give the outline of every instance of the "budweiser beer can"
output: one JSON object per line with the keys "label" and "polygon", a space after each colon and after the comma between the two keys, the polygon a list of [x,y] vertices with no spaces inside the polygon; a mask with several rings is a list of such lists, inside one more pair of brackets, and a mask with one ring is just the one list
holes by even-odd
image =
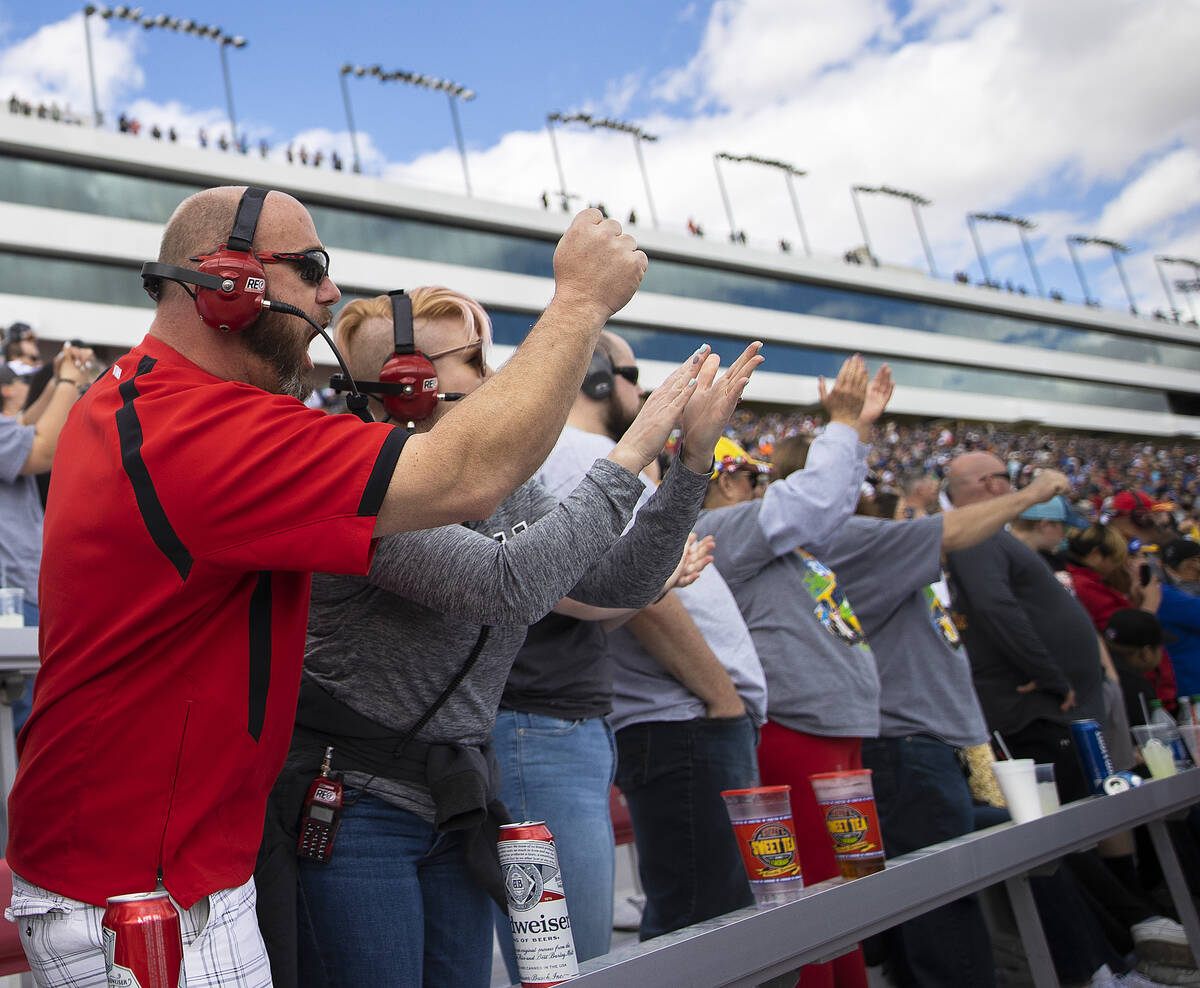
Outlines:
{"label": "budweiser beer can", "polygon": [[498,853],[504,880],[510,925],[521,981],[524,988],[548,988],[578,976],[578,967],[563,884],[553,837],[544,822],[525,822],[500,826]]}
{"label": "budweiser beer can", "polygon": [[102,921],[102,932],[108,988],[186,988],[183,960],[183,950],[179,916],[166,890],[109,897]]}
{"label": "budweiser beer can", "polygon": [[1093,719],[1072,721],[1070,728],[1078,759],[1092,795],[1103,795],[1107,792],[1104,787],[1105,780],[1115,772],[1101,729],[1097,721]]}

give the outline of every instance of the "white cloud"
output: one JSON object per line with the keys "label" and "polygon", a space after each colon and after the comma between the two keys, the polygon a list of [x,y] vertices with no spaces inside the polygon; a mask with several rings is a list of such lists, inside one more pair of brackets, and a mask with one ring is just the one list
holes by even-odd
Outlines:
{"label": "white cloud", "polygon": [[[91,119],[92,99],[86,71],[80,72],[79,58],[84,27],[84,16],[81,12],[58,22],[44,26],[32,35],[4,49],[0,54],[0,91],[34,103],[53,101],[70,107],[74,114]],[[114,29],[111,22],[96,17],[89,19],[97,98],[102,111],[121,103],[144,85],[144,75],[137,61],[141,48],[139,36],[131,29]]]}
{"label": "white cloud", "polygon": [[[661,139],[641,148],[662,228],[681,233],[692,216],[715,238],[725,238],[728,227],[711,157],[719,149],[785,160],[809,172],[794,184],[815,251],[834,257],[862,241],[848,189],[852,183],[889,184],[922,193],[935,201],[922,212],[941,274],[978,266],[964,221],[967,211],[1024,213],[1039,224],[1031,238],[1045,281],[1076,297],[1079,289],[1062,240],[1067,234],[1092,233],[1129,240],[1134,249],[1126,264],[1140,302],[1163,296],[1150,258],[1157,252],[1198,253],[1200,122],[1192,95],[1200,88],[1200,61],[1194,58],[1200,6],[1167,0],[1091,2],[1074,0],[913,0],[900,15],[884,0],[715,0],[697,51],[676,67],[648,64],[600,84],[581,108],[630,119]],[[582,203],[602,202],[620,219],[636,208],[642,228],[651,220],[641,173],[629,136],[568,126],[557,131],[565,181]],[[532,206],[560,185],[545,128],[510,132],[490,146],[468,153],[475,195]],[[67,97],[78,111],[91,105],[73,60],[82,15],[74,15],[0,54],[0,87]],[[223,126],[223,110],[135,100],[142,83],[136,38],[94,18],[99,83],[107,101],[133,106],[143,121],[175,122],[182,135]],[[730,164],[722,167],[736,226],[747,231],[751,247],[774,251],[780,236],[800,245],[783,175],[759,165]],[[454,144],[405,162],[387,161],[366,131],[358,134],[365,172],[456,193],[463,190],[461,164]],[[909,204],[874,196],[862,201],[875,251],[889,263],[926,266]],[[1033,286],[1014,230],[982,227],[993,276]],[[1087,276],[1108,304],[1124,307],[1122,290],[1103,251],[1087,251]],[[353,157],[345,131],[310,130],[289,139],[300,144]],[[252,140],[265,135],[279,154],[289,138],[275,137],[269,126],[247,123]],[[694,2],[680,5],[679,19],[701,16]]]}

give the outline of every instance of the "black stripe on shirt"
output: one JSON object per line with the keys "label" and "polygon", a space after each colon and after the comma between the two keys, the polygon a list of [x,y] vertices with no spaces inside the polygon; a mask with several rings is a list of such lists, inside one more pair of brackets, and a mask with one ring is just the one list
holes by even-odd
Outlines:
{"label": "black stripe on shirt", "polygon": [[143,432],[134,403],[139,394],[136,383],[138,377],[151,371],[157,362],[154,358],[143,356],[140,360],[135,373],[119,385],[118,391],[123,403],[115,415],[123,467],[131,483],[137,504],[150,537],[176,570],[183,581],[187,579],[194,560],[172,526],[159,499],[142,456]]}
{"label": "black stripe on shirt", "polygon": [[409,436],[408,432],[401,428],[394,428],[382,445],[363,492],[357,511],[358,516],[376,516],[380,511],[390,483],[391,478],[403,447]]}
{"label": "black stripe on shirt", "polygon": [[249,612],[248,722],[247,729],[256,742],[260,739],[264,724],[270,678],[272,609],[271,575],[270,571],[261,571],[250,599]]}

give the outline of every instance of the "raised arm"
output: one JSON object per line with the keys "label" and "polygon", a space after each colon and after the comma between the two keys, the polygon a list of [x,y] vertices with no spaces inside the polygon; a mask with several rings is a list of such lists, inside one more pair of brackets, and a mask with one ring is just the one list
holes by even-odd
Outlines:
{"label": "raised arm", "polygon": [[30,408],[18,418],[22,424],[35,426],[34,442],[26,461],[19,472],[23,475],[34,475],[46,472],[51,468],[58,440],[69,413],[80,393],[79,389],[91,383],[97,375],[97,364],[91,348],[79,348],[66,344],[54,360],[54,376]]}
{"label": "raised arm", "polygon": [[554,254],[555,292],[549,306],[510,359],[475,392],[459,403],[428,432],[409,439],[399,457],[375,529],[376,535],[489,517],[505,497],[531,476],[548,454],[562,428],[584,376],[598,335],[607,319],[626,304],[639,286],[647,265],[646,256],[614,220],[604,220],[597,209],[580,212],[562,238]]}
{"label": "raised arm", "polygon": [[1070,484],[1066,476],[1055,470],[1042,470],[1026,488],[985,501],[969,505],[945,514],[943,525],[942,546],[943,552],[953,552],[976,544],[986,539],[1033,505],[1044,502],[1057,495],[1070,492]]}

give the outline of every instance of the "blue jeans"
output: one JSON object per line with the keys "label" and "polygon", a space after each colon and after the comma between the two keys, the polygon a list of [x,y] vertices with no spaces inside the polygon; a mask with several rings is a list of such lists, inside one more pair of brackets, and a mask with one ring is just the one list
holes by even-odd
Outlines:
{"label": "blue jeans", "polygon": [[754,900],[720,791],[757,786],[756,731],[748,716],[736,718],[635,723],[616,733],[619,756],[617,782],[627,799],[634,831],[640,877],[647,899],[639,934],[642,941],[750,905]]}
{"label": "blue jeans", "polygon": [[[493,732],[493,747],[501,768],[500,796],[515,821],[545,821],[555,839],[570,915],[575,948],[579,962],[608,953],[611,941],[615,857],[609,798],[616,755],[611,731],[605,719],[565,720],[501,708]],[[496,910],[497,934],[511,979],[519,980],[507,917]]]}
{"label": "blue jeans", "polygon": [[[21,696],[12,701],[12,708],[14,727],[14,735],[19,734],[32,710],[33,679],[31,676],[25,683]],[[39,612],[37,607],[27,601],[23,601],[23,607],[24,627],[37,627],[39,622]]]}
{"label": "blue jeans", "polygon": [[[890,858],[972,832],[975,820],[971,795],[955,748],[931,736],[918,734],[895,738],[866,739],[862,743],[862,765],[871,770],[874,794],[886,853]],[[991,986],[996,983],[990,938],[977,897],[968,896],[903,923],[893,931],[892,944],[900,959],[901,983],[936,988],[947,985]]]}
{"label": "blue jeans", "polygon": [[346,807],[331,859],[327,864],[300,862],[300,985],[324,988],[381,985],[429,986],[433,988],[488,988],[492,961],[492,905],[489,896],[472,880],[463,861],[461,833],[436,834],[431,823],[369,795],[361,795],[355,805]]}

